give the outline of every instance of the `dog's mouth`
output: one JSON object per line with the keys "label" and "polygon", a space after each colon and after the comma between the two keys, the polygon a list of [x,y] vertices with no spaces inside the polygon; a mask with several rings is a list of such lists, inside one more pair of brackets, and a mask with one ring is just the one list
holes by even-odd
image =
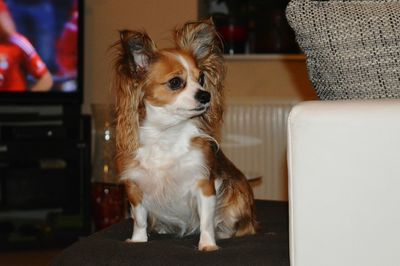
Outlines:
{"label": "dog's mouth", "polygon": [[195,108],[189,110],[192,112],[198,113],[202,113],[207,110],[208,106],[209,108],[209,103],[205,103],[207,104],[201,104]]}
{"label": "dog's mouth", "polygon": [[208,106],[203,105],[201,106],[200,106],[196,108],[189,110],[192,111],[197,112],[201,112],[206,110]]}
{"label": "dog's mouth", "polygon": [[201,104],[194,108],[190,109],[178,108],[178,113],[180,113],[180,114],[191,118],[194,117],[198,116],[202,114],[206,111],[209,106],[209,103],[205,104]]}

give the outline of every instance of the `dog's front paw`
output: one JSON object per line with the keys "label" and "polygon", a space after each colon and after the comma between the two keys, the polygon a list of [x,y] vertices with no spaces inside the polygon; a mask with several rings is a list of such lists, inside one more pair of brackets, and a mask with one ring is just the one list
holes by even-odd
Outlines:
{"label": "dog's front paw", "polygon": [[139,234],[134,234],[131,238],[127,239],[126,238],[126,242],[133,243],[141,243],[146,242],[148,241],[148,237],[146,233],[143,233]]}
{"label": "dog's front paw", "polygon": [[215,251],[219,249],[220,248],[216,245],[205,245],[199,244],[199,248],[198,246],[199,251],[208,252]]}
{"label": "dog's front paw", "polygon": [[129,238],[125,240],[125,242],[130,243],[143,243],[148,242],[146,238],[145,240],[143,239],[137,239]]}
{"label": "dog's front paw", "polygon": [[214,251],[218,250],[219,248],[216,244],[214,236],[214,234],[211,230],[211,233],[208,231],[205,230],[201,232],[200,236],[200,240],[198,246],[199,251],[207,252]]}

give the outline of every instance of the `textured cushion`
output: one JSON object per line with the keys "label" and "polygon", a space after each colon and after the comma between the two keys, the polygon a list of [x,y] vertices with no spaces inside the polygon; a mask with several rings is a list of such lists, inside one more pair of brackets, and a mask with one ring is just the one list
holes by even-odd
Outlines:
{"label": "textured cushion", "polygon": [[320,98],[325,100],[356,99],[400,98],[400,0],[346,1],[333,0],[329,1],[303,0],[292,0],[287,7],[287,18],[295,32],[297,41],[307,57],[307,62],[310,78]]}

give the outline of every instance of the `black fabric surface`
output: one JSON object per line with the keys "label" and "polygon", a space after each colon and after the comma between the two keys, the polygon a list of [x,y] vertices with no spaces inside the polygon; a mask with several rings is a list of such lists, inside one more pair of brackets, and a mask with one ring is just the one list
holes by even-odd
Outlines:
{"label": "black fabric surface", "polygon": [[132,220],[128,219],[94,234],[77,242],[66,249],[53,261],[52,265],[72,265],[76,266],[83,265],[87,266],[94,265],[182,265],[251,265],[282,266],[289,265],[288,217],[288,206],[286,202],[262,201],[256,201],[257,218],[261,226],[260,231],[255,235],[216,241],[220,249],[216,252],[201,252],[197,250],[198,235],[181,238],[168,235],[151,234],[148,243],[128,243],[124,241],[132,235]]}

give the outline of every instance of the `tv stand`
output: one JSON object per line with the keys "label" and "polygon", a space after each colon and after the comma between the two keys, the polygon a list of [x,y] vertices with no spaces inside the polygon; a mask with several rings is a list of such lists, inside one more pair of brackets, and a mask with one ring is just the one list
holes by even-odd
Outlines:
{"label": "tv stand", "polygon": [[81,113],[81,104],[2,104],[0,107],[0,115],[24,114],[35,114],[39,116],[79,116]]}
{"label": "tv stand", "polygon": [[[38,106],[24,106],[7,113],[4,107],[0,109],[0,249],[5,248],[32,246],[52,246],[59,245],[64,246],[76,240],[82,235],[90,234],[90,218],[89,214],[90,198],[90,171],[91,129],[90,116],[80,114],[80,109],[73,106]],[[51,109],[56,112],[46,112]]]}

